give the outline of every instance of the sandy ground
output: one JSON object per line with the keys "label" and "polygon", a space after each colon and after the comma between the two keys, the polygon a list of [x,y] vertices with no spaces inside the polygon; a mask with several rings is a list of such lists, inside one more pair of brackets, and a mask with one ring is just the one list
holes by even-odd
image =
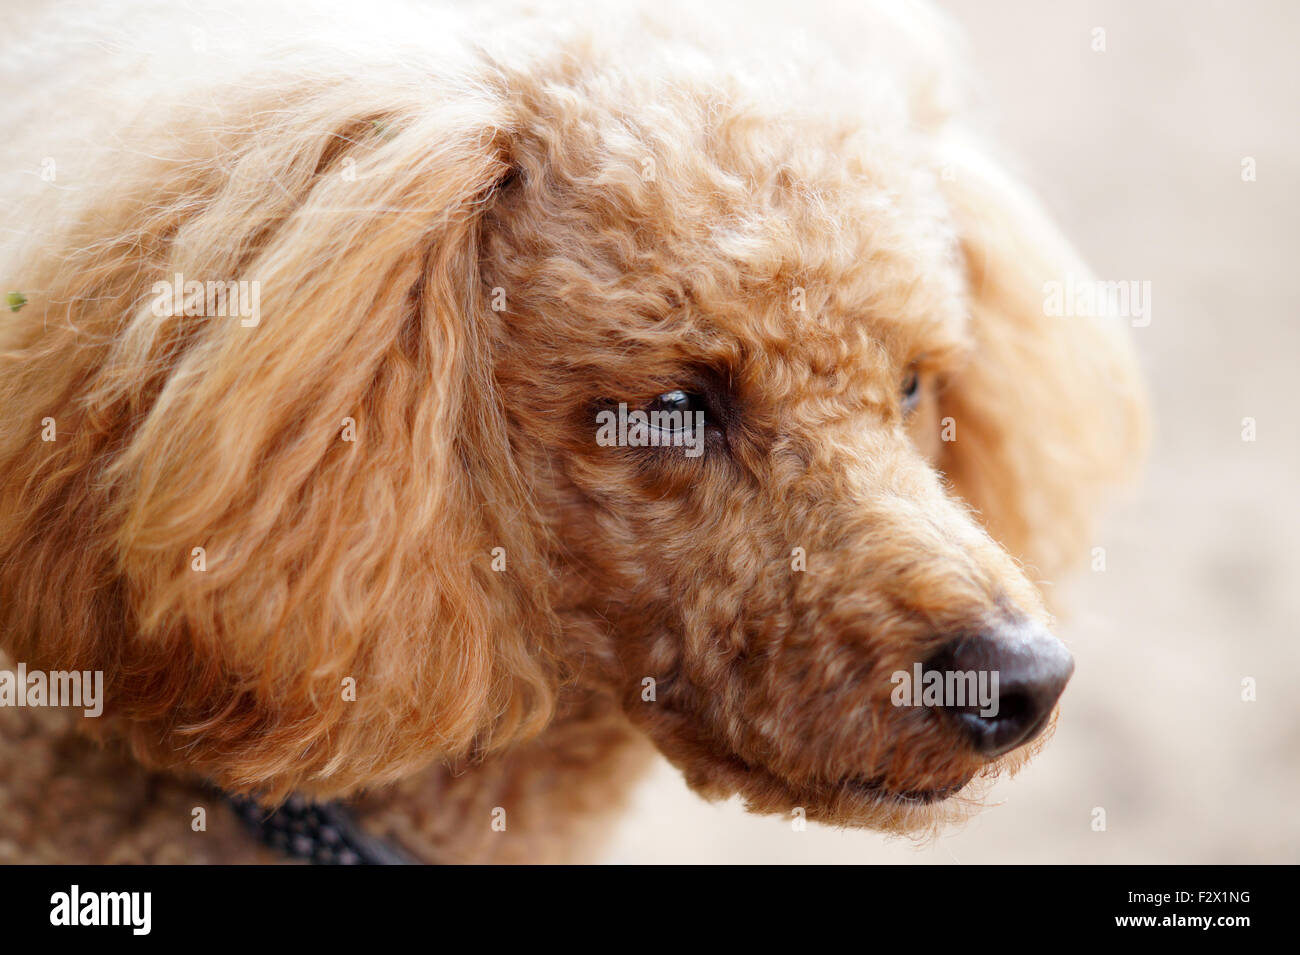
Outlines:
{"label": "sandy ground", "polygon": [[[944,5],[967,30],[982,114],[1102,279],[1152,282],[1152,322],[1134,334],[1150,379],[1156,427],[1145,483],[1114,509],[1095,542],[1108,550],[1105,573],[1083,572],[1068,590],[1072,616],[1060,629],[1078,661],[1059,729],[1050,748],[1016,779],[998,783],[992,808],[928,845],[812,826],[797,833],[786,820],[749,816],[735,803],[709,805],[692,794],[665,763],[645,786],[607,856],[613,862],[1106,862],[1300,862],[1300,698],[1295,683],[1300,667],[1300,562],[1297,481],[1300,476],[1297,264],[1300,260],[1300,71],[1294,53],[1300,6],[1284,2],[1036,2],[1032,0],[951,0]],[[1242,182],[1242,158],[1255,157],[1258,180]],[[1257,681],[1257,702],[1241,701],[1244,677]],[[1242,418],[1257,421],[1257,441],[1242,441]],[[1106,52],[1091,51],[1094,27],[1106,30]],[[1106,831],[1091,828],[1096,806],[1106,810]]]}

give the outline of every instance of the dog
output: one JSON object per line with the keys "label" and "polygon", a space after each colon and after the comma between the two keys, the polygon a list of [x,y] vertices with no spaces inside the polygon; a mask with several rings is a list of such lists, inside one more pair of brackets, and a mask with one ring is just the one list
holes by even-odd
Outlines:
{"label": "dog", "polygon": [[6,81],[27,91],[7,109],[4,279],[10,303],[0,329],[0,641],[19,696],[37,674],[102,676],[102,715],[31,700],[0,706],[0,857],[7,861],[151,862],[322,861],[521,862],[593,859],[626,796],[658,751],[707,799],[741,796],[751,811],[897,833],[928,833],[977,807],[990,779],[1018,768],[1046,737],[1074,662],[1053,632],[1046,585],[1089,548],[1089,527],[1108,487],[1131,477],[1144,440],[1142,384],[1123,326],[1105,315],[1054,317],[1043,309],[1044,284],[1089,273],[1034,200],[966,125],[948,25],[928,7],[875,2],[838,28],[800,14],[803,33],[770,27],[756,11],[574,10],[495,3],[469,12],[405,2],[301,11],[235,4],[206,19],[173,4],[133,3],[107,11],[60,6],[12,24]]}

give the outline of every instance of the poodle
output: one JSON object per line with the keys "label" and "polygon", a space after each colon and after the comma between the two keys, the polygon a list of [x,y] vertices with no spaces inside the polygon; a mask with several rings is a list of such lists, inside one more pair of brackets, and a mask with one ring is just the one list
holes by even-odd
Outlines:
{"label": "poodle", "polygon": [[[65,5],[16,17],[6,30],[6,172],[0,370],[0,671],[0,860],[31,862],[528,862],[590,859],[657,751],[709,800],[740,796],[750,811],[922,836],[973,811],[997,774],[1016,770],[1046,737],[1074,662],[1051,630],[1047,584],[1090,546],[1089,525],[1109,486],[1130,478],[1143,443],[1143,395],[1125,327],[1108,315],[1056,318],[1043,309],[1044,283],[1089,274],[1036,203],[968,127],[950,27],[926,6],[873,2],[854,14],[780,10],[569,8],[497,0],[473,9],[397,1],[336,7],[233,3],[204,16],[175,3],[138,0],[110,8]],[[102,681],[101,714],[58,698],[70,674]]]}

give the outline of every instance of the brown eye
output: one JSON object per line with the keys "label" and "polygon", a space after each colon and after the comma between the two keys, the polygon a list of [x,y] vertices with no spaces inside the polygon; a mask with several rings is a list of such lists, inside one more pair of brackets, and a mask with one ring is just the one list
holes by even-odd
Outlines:
{"label": "brown eye", "polygon": [[905,376],[901,388],[901,405],[904,415],[913,411],[919,402],[921,394],[920,377],[915,367],[910,367]]}

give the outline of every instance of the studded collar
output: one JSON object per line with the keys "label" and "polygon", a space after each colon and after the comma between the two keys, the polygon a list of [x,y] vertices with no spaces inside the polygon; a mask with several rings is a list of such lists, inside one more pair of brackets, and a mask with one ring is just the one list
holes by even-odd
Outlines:
{"label": "studded collar", "polygon": [[321,865],[394,865],[419,864],[409,854],[384,840],[364,832],[356,822],[351,813],[341,802],[317,803],[295,794],[277,808],[269,810],[247,796],[222,793],[225,799],[255,838],[270,848],[290,857]]}

